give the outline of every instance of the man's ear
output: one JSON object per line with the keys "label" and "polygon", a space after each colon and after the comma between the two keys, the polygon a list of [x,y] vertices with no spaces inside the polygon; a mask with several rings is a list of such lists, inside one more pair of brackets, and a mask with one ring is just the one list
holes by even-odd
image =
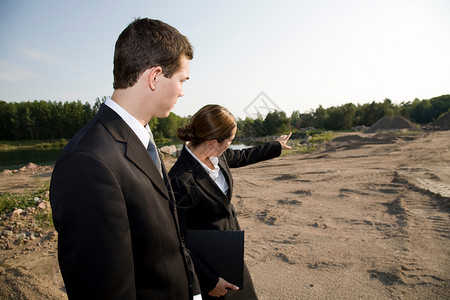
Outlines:
{"label": "man's ear", "polygon": [[163,75],[162,70],[163,69],[159,66],[157,66],[149,69],[148,77],[147,78],[149,87],[153,92],[156,88],[156,86],[159,79],[158,77],[162,75]]}

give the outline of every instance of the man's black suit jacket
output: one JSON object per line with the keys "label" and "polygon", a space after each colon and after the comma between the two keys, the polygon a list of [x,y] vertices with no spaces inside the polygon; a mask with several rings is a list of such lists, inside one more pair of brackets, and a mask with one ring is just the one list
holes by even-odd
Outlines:
{"label": "man's black suit jacket", "polygon": [[51,181],[50,195],[54,224],[58,234],[58,259],[68,295],[72,299],[192,299],[192,293],[199,294],[199,288],[192,264],[182,244],[172,190],[168,181],[164,182],[145,147],[128,125],[109,107],[102,105],[95,118],[74,136],[62,152],[55,165]]}
{"label": "man's black suit jacket", "polygon": [[[279,156],[281,152],[281,143],[274,141],[263,145],[240,150],[227,149],[219,158],[219,165],[229,187],[226,195],[222,191],[200,164],[184,147],[177,161],[171,169],[169,175],[177,203],[177,210],[182,231],[189,229],[212,230],[241,230],[231,201],[234,184],[230,169],[241,167]],[[192,257],[205,299],[209,299],[207,293],[214,288],[218,280],[217,274],[213,274],[198,258]],[[251,294],[245,295],[253,290],[250,274],[245,269],[244,274],[244,290],[238,293],[242,296],[237,299],[252,299],[257,296]]]}

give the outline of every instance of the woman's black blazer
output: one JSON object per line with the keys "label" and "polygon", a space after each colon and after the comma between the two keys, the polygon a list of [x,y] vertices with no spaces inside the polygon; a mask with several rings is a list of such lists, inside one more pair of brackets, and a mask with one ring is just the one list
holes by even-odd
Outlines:
{"label": "woman's black blazer", "polygon": [[[230,168],[237,168],[277,157],[281,154],[281,145],[278,141],[273,141],[260,146],[239,150],[227,149],[223,154],[219,156],[219,166],[228,184],[230,190],[225,195],[196,159],[183,147],[180,156],[177,161],[171,169],[169,175],[176,200],[180,226],[183,234],[188,229],[217,230],[240,230],[240,228],[235,211],[231,202],[234,184]],[[219,278],[210,272],[206,266],[199,266],[193,256],[196,272],[203,290],[206,285],[208,291],[213,289]]]}

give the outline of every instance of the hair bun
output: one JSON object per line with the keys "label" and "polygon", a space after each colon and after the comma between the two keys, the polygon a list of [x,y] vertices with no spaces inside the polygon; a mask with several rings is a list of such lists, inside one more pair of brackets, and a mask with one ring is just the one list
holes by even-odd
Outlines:
{"label": "hair bun", "polygon": [[177,134],[178,138],[183,141],[192,141],[195,137],[194,131],[192,127],[189,125],[185,125],[179,128],[178,127]]}

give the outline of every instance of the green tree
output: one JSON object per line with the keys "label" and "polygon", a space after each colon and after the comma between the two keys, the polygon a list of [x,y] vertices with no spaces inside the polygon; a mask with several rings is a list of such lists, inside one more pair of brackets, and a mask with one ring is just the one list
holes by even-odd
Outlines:
{"label": "green tree", "polygon": [[427,99],[421,100],[417,98],[410,102],[402,102],[400,107],[398,109],[401,115],[406,117],[415,122],[421,124],[426,124],[436,119],[441,115],[449,111],[450,107],[450,95],[444,95],[432,98],[428,101]]}
{"label": "green tree", "polygon": [[263,136],[265,135],[265,131],[263,125],[263,121],[262,117],[259,113],[256,119],[249,118],[251,117],[246,117],[245,120],[239,120],[237,121],[238,131],[238,136],[249,137],[256,137]]}
{"label": "green tree", "polygon": [[263,122],[263,126],[266,135],[272,135],[281,133],[286,132],[290,130],[290,121],[286,116],[285,112],[281,111],[272,111],[274,112],[269,112],[266,116]]}
{"label": "green tree", "polygon": [[49,125],[51,118],[51,112],[50,107],[51,103],[43,100],[37,101],[37,100],[32,103],[32,114],[35,121],[35,125],[34,130],[36,139],[48,139],[51,135],[50,130],[51,130]]}
{"label": "green tree", "polygon": [[176,138],[177,136],[177,132],[178,128],[187,123],[187,120],[171,112],[167,118],[160,118],[159,117],[157,126],[155,132],[158,136],[158,137],[171,138]]}
{"label": "green tree", "polygon": [[319,106],[315,111],[313,114],[312,127],[323,129],[325,128],[326,124],[326,120],[328,116],[327,114],[327,110],[322,107],[322,105],[319,105]]}
{"label": "green tree", "polygon": [[298,110],[294,110],[291,115],[290,120],[290,125],[292,129],[300,129],[302,124],[302,119],[299,111]]}
{"label": "green tree", "polygon": [[255,126],[254,123],[255,122],[252,118],[248,117],[247,116],[244,120],[238,119],[237,122],[238,131],[237,132],[237,136],[249,137],[256,136],[256,132],[254,126]]}
{"label": "green tree", "polygon": [[430,101],[432,108],[432,112],[431,114],[434,121],[436,119],[444,113],[448,112],[450,109],[450,95],[442,95],[442,96],[431,98]]}
{"label": "green tree", "polygon": [[106,101],[107,97],[105,96],[103,96],[102,99],[98,98],[96,98],[95,102],[92,109],[94,116],[97,113],[101,105],[102,104]]}
{"label": "green tree", "polygon": [[17,118],[17,106],[13,103],[7,103],[4,101],[0,101],[0,139],[5,140],[10,140],[15,138],[17,123],[16,116]]}
{"label": "green tree", "polygon": [[378,103],[374,101],[368,104],[363,104],[362,106],[358,106],[355,119],[355,125],[361,125],[370,126],[372,125],[381,118],[385,116],[391,116],[395,114],[396,110],[390,99],[385,99],[382,103]]}
{"label": "green tree", "polygon": [[327,129],[336,130],[350,129],[353,126],[355,117],[356,110],[356,106],[352,103],[348,103],[338,107],[332,107],[327,110],[327,118],[325,122],[325,126]]}
{"label": "green tree", "polygon": [[429,100],[423,100],[415,99],[411,105],[410,107],[410,111],[409,115],[411,120],[417,123],[421,124],[425,124],[430,122],[433,118],[433,117],[432,105]]}
{"label": "green tree", "polygon": [[306,112],[302,114],[300,114],[301,122],[301,128],[313,127],[314,123],[314,111],[312,110],[308,111],[310,112]]}
{"label": "green tree", "polygon": [[68,137],[64,134],[65,132],[65,127],[66,129],[63,107],[63,103],[54,101],[50,107],[50,112],[51,118],[49,123],[50,133],[50,138],[54,139],[55,138],[66,138]]}
{"label": "green tree", "polygon": [[159,119],[157,118],[151,118],[150,122],[148,123],[151,131],[152,131],[152,134],[155,130],[156,131],[158,125]]}
{"label": "green tree", "polygon": [[29,102],[21,102],[17,104],[17,112],[16,116],[17,124],[15,135],[17,139],[33,139],[34,121],[30,107]]}

